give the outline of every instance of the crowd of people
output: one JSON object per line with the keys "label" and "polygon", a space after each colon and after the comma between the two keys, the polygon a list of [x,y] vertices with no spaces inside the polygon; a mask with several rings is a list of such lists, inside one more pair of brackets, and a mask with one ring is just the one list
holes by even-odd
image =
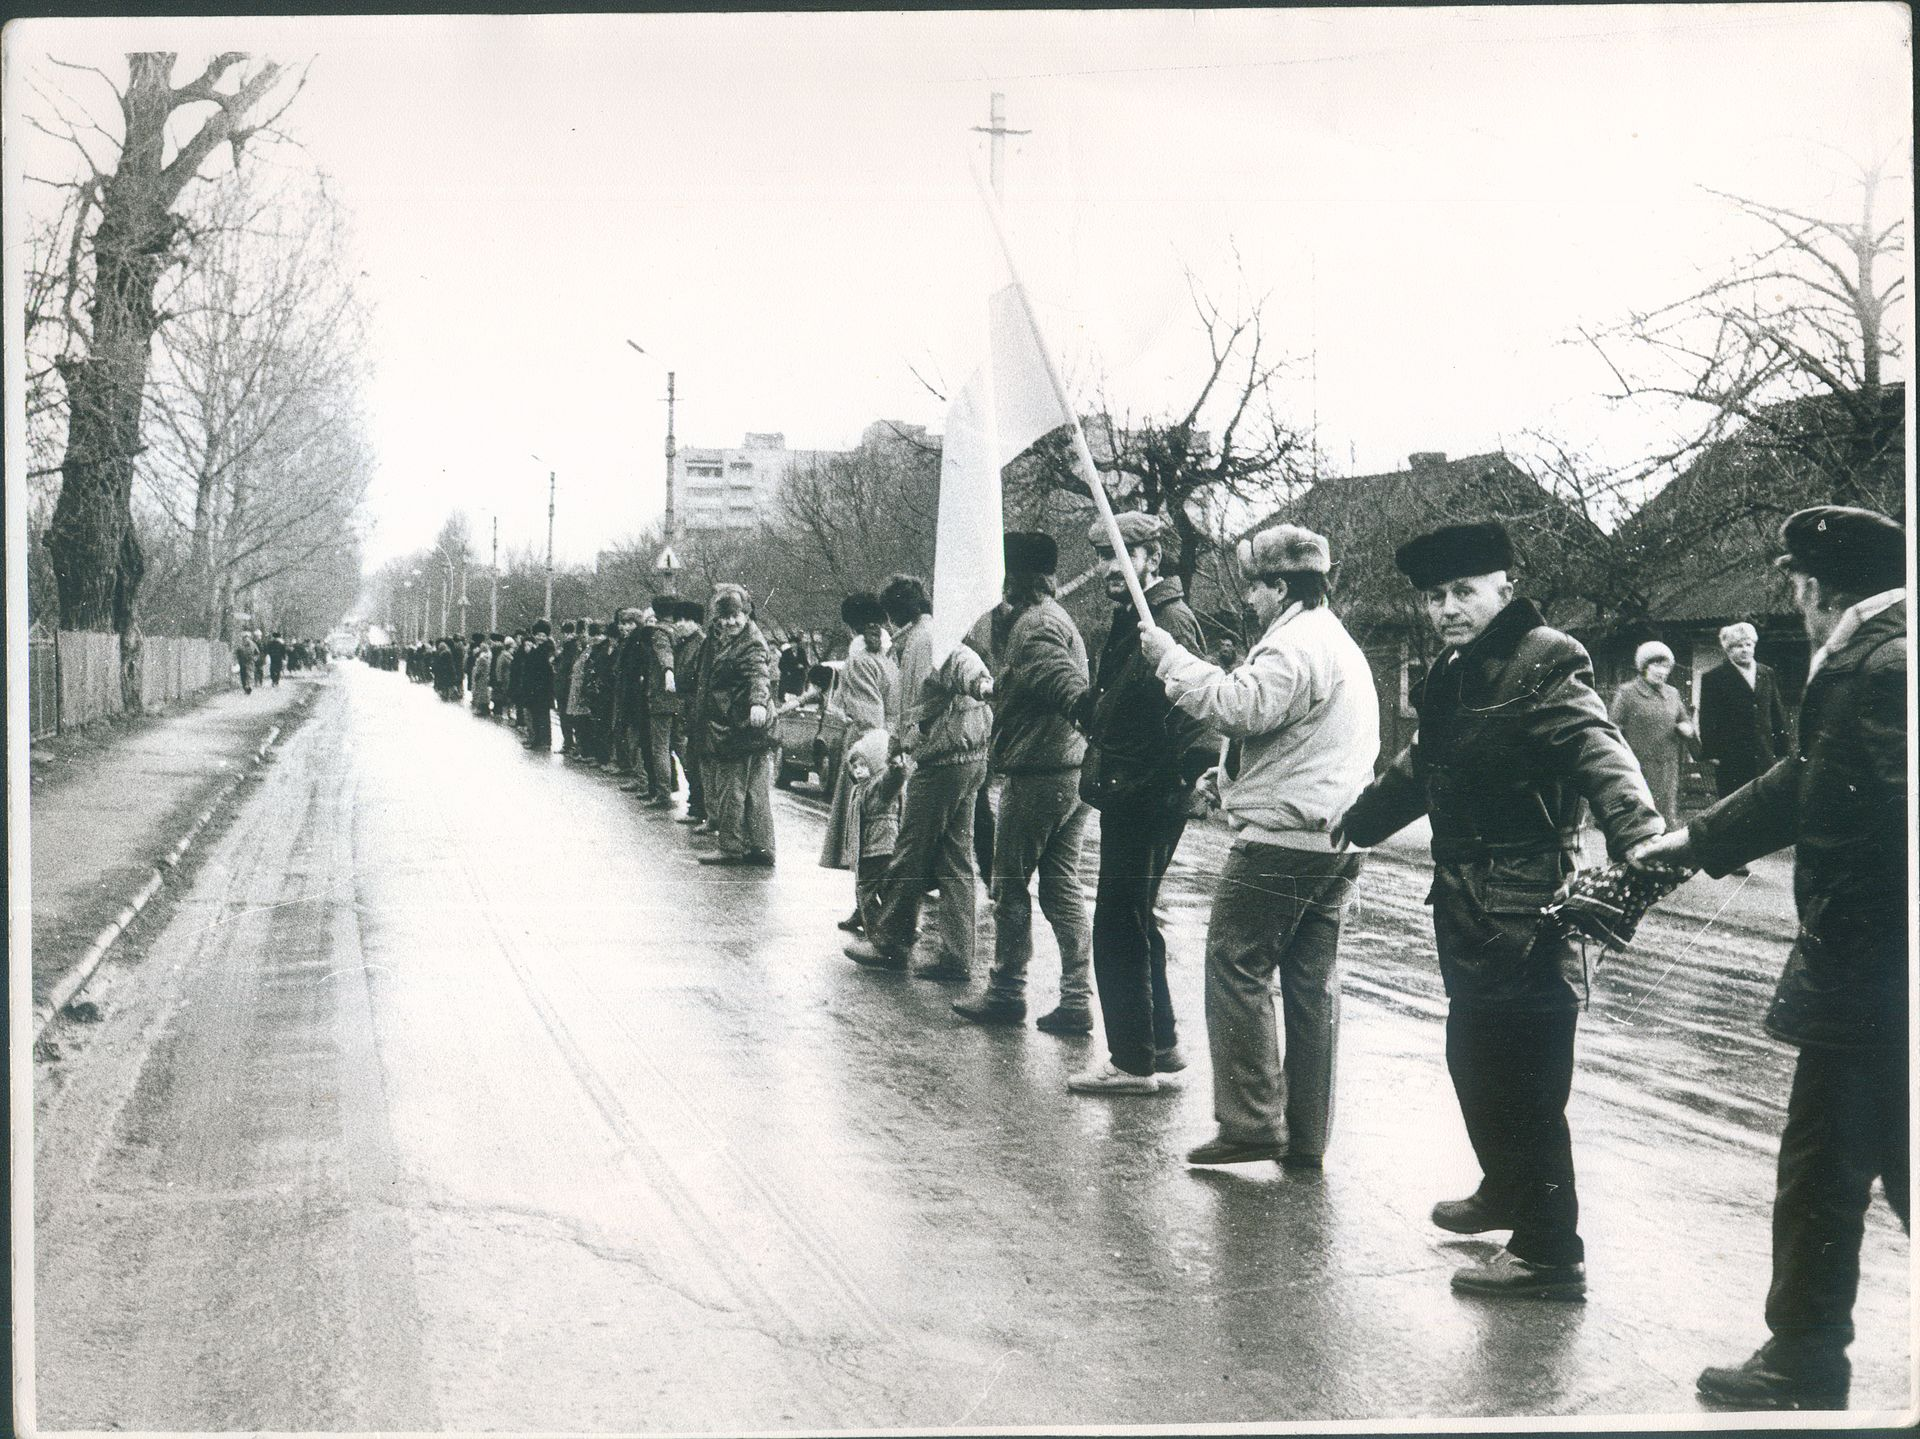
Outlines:
{"label": "crowd of people", "polygon": [[[1702,1395],[1746,1407],[1843,1407],[1863,1223],[1876,1177],[1904,1225],[1908,1221],[1905,531],[1883,515],[1830,505],[1792,515],[1780,531],[1781,560],[1815,653],[1792,740],[1776,677],[1756,662],[1750,625],[1721,633],[1728,664],[1704,678],[1697,718],[1667,682],[1674,656],[1657,642],[1641,647],[1635,678],[1604,702],[1585,650],[1514,591],[1512,543],[1498,522],[1453,525],[1407,540],[1395,557],[1443,647],[1414,693],[1417,739],[1380,771],[1379,705],[1370,666],[1331,605],[1334,557],[1326,537],[1284,524],[1241,543],[1246,603],[1262,633],[1244,654],[1208,658],[1178,577],[1162,574],[1162,522],[1141,512],[1092,527],[1114,616],[1094,656],[1057,598],[1053,536],[1008,533],[1002,598],[947,655],[934,652],[927,587],[906,574],[843,601],[848,650],[832,701],[846,721],[821,863],[853,875],[846,956],[865,968],[966,985],[976,977],[976,870],[989,877],[995,936],[982,987],[952,1003],[959,1019],[984,1026],[1026,1023],[1034,890],[1060,956],[1059,1002],[1033,1023],[1058,1036],[1101,1032],[1100,1058],[1067,1081],[1077,1095],[1149,1095],[1185,1066],[1155,902],[1190,818],[1218,806],[1235,835],[1207,920],[1204,998],[1217,1131],[1187,1155],[1193,1166],[1265,1162],[1319,1170],[1333,1134],[1341,923],[1373,847],[1422,816],[1430,822],[1434,940],[1448,1002],[1444,1056],[1482,1179],[1473,1194],[1434,1205],[1433,1223],[1452,1234],[1507,1233],[1504,1246],[1452,1276],[1457,1291],[1491,1297],[1578,1299],[1587,1286],[1568,1108],[1589,938],[1629,936],[1641,912],[1691,873],[1740,874],[1748,861],[1793,845],[1801,925],[1766,1026],[1801,1052],[1780,1157],[1768,1342],[1743,1364],[1702,1373]],[[785,662],[758,628],[749,592],[722,584],[706,604],[664,595],[611,618],[439,641],[371,656],[547,747],[557,710],[564,753],[623,772],[646,804],[683,814],[719,841],[707,864],[772,867],[775,716],[825,648],[817,635]],[[1712,761],[1721,800],[1683,826],[1676,791],[1688,747]],[[1577,871],[1583,810],[1606,838],[1610,866]],[[1090,904],[1079,873],[1084,840],[1098,825],[1098,875]],[[923,908],[934,895],[928,960],[915,968]]]}
{"label": "crowd of people", "polygon": [[326,665],[331,660],[331,651],[324,641],[305,638],[286,639],[276,630],[264,634],[258,629],[240,631],[233,645],[233,654],[243,691],[250,695],[255,686],[268,683],[277,688],[283,675]]}

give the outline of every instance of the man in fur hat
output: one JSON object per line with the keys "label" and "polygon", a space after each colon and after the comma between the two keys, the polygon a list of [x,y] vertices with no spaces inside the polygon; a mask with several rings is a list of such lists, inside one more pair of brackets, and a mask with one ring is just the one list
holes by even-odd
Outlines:
{"label": "man in fur hat", "polygon": [[1484,1176],[1474,1195],[1434,1206],[1434,1223],[1455,1234],[1512,1231],[1505,1248],[1452,1276],[1455,1290],[1488,1295],[1578,1299],[1586,1290],[1567,1105],[1573,1070],[1575,1024],[1586,977],[1582,956],[1568,939],[1540,932],[1540,913],[1575,863],[1582,800],[1588,803],[1615,859],[1665,829],[1636,762],[1593,687],[1590,658],[1577,640],[1548,626],[1532,602],[1514,596],[1512,542],[1497,522],[1445,526],[1400,546],[1394,562],[1418,592],[1443,649],[1419,687],[1417,739],[1354,801],[1334,834],[1373,847],[1424,813],[1430,817],[1435,875],[1431,896],[1438,959],[1449,1000],[1445,1052],[1465,1126]]}
{"label": "man in fur hat", "polygon": [[[1340,984],[1337,962],[1342,918],[1363,863],[1361,854],[1331,838],[1333,824],[1371,780],[1379,746],[1377,695],[1368,661],[1328,605],[1330,548],[1324,536],[1291,524],[1260,532],[1241,547],[1247,605],[1266,630],[1234,671],[1210,664],[1156,627],[1142,630],[1141,644],[1176,706],[1243,747],[1237,775],[1224,790],[1224,809],[1237,835],[1216,889],[1208,926],[1205,994],[1217,1135],[1188,1153],[1189,1164],[1207,1165],[1272,1160],[1297,1168],[1319,1168],[1332,1128]],[[1276,1033],[1273,992],[1277,976],[1284,1022],[1284,1066]]]}

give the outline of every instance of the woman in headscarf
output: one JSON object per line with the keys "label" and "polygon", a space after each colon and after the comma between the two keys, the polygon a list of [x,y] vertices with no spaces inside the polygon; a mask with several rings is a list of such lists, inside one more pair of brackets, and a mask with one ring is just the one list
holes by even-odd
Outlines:
{"label": "woman in headscarf", "polygon": [[1638,760],[1658,810],[1671,828],[1679,825],[1678,794],[1680,776],[1687,745],[1697,737],[1695,728],[1679,692],[1666,683],[1675,663],[1673,652],[1658,640],[1641,644],[1635,654],[1636,679],[1623,684],[1615,694],[1609,713]]}
{"label": "woman in headscarf", "polygon": [[[866,733],[890,728],[899,708],[898,671],[886,652],[885,611],[876,595],[858,591],[844,598],[840,615],[853,636],[834,702],[847,719],[836,773],[828,826],[819,863],[825,868],[857,870],[860,857],[851,811],[854,785],[845,758]],[[858,905],[837,927],[855,934],[862,932]]]}

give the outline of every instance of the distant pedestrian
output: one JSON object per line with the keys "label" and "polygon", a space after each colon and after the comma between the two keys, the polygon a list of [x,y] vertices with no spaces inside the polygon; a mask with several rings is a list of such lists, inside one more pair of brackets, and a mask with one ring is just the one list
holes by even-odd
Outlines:
{"label": "distant pedestrian", "polygon": [[1587,1288],[1571,1140],[1567,1119],[1584,961],[1568,938],[1541,932],[1541,911],[1575,867],[1582,805],[1589,806],[1615,858],[1665,829],[1636,763],[1593,686],[1591,662],[1579,642],[1548,625],[1532,602],[1514,596],[1512,543],[1500,523],[1450,525],[1400,545],[1394,562],[1417,592],[1444,648],[1418,686],[1416,740],[1354,802],[1335,833],[1363,847],[1376,845],[1425,813],[1431,819],[1434,878],[1430,901],[1441,974],[1447,995],[1446,1058],[1467,1134],[1484,1175],[1473,1195],[1434,1206],[1435,1225],[1459,1235],[1510,1229],[1512,1237],[1488,1259],[1455,1271],[1454,1289],[1489,1296],[1578,1298]]}
{"label": "distant pedestrian", "polygon": [[493,657],[488,634],[476,632],[471,636],[470,653],[471,657],[469,681],[472,711],[475,715],[483,717],[489,715],[491,703],[491,674]]}
{"label": "distant pedestrian", "polygon": [[511,721],[513,709],[513,668],[519,637],[495,633],[493,637],[492,710],[494,719]]}
{"label": "distant pedestrian", "polygon": [[647,788],[641,796],[650,808],[665,810],[673,806],[676,787],[672,742],[680,701],[670,614],[678,601],[672,596],[658,594],[640,615],[640,626],[633,641],[641,653],[639,705],[632,717],[632,741]]}
{"label": "distant pedestrian", "polygon": [[275,688],[279,685],[285,667],[287,656],[287,646],[277,630],[270,635],[265,647],[265,653],[269,669],[271,683]]}
{"label": "distant pedestrian", "polygon": [[1815,651],[1801,704],[1796,750],[1679,830],[1635,849],[1635,863],[1697,865],[1716,877],[1792,843],[1795,847],[1794,890],[1801,925],[1765,1019],[1767,1032],[1799,1049],[1781,1141],[1772,1225],[1772,1279],[1764,1306],[1770,1339],[1739,1366],[1706,1368],[1697,1383],[1704,1398],[1743,1408],[1844,1409],[1850,1388],[1849,1358],[1864,1223],[1876,1177],[1903,1228],[1910,1228],[1908,839],[1906,532],[1882,514],[1822,505],[1793,514],[1780,528],[1781,560]]}
{"label": "distant pedestrian", "polygon": [[243,630],[234,644],[233,652],[239,671],[244,694],[251,695],[258,657],[258,651],[250,634]]}
{"label": "distant pedestrian", "polygon": [[772,867],[776,859],[772,807],[773,752],[777,743],[772,726],[775,661],[767,642],[751,618],[751,596],[742,586],[721,587],[713,603],[702,717],[706,731],[704,770],[706,800],[719,852],[700,858],[703,865]]}
{"label": "distant pedestrian", "polygon": [[561,700],[559,707],[559,724],[561,735],[561,755],[575,755],[580,751],[572,717],[566,701],[570,693],[575,664],[583,648],[585,637],[585,625],[571,620],[561,622],[553,663],[555,689]]}
{"label": "distant pedestrian", "polygon": [[1696,737],[1696,730],[1682,697],[1667,681],[1675,662],[1671,649],[1657,640],[1640,644],[1634,658],[1636,678],[1619,686],[1608,713],[1637,759],[1656,806],[1670,829],[1679,825],[1679,782],[1689,745]]}
{"label": "distant pedestrian", "polygon": [[[1290,524],[1261,531],[1242,546],[1246,604],[1265,627],[1243,664],[1229,671],[1190,654],[1157,628],[1142,630],[1142,645],[1175,704],[1211,729],[1242,742],[1239,773],[1223,787],[1224,808],[1236,835],[1214,893],[1207,934],[1205,995],[1217,1133],[1186,1156],[1197,1166],[1273,1159],[1295,1168],[1319,1168],[1332,1133],[1341,986],[1338,959],[1341,924],[1364,857],[1332,837],[1333,825],[1370,781],[1379,748],[1378,698],[1368,661],[1328,604],[1331,555],[1326,537]],[[1274,991],[1277,978],[1285,1039],[1284,1051],[1276,1038]]]}

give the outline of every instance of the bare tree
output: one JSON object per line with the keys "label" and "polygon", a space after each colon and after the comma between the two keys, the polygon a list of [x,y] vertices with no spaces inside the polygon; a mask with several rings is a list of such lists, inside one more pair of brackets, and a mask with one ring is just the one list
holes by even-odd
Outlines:
{"label": "bare tree", "polygon": [[144,536],[184,541],[182,617],[196,632],[224,635],[232,594],[326,557],[352,525],[371,473],[361,411],[365,319],[349,277],[340,217],[325,188],[303,178],[268,188],[250,171],[221,182],[203,213],[194,264],[171,298],[175,320],[161,336],[149,385],[146,426],[149,446],[138,465]]}
{"label": "bare tree", "polygon": [[[124,89],[95,69],[114,89],[123,126],[117,140],[96,124],[93,129],[119,150],[104,169],[71,125],[68,134],[90,172],[77,183],[83,216],[73,232],[92,276],[84,332],[57,366],[67,394],[67,435],[61,467],[62,481],[47,540],[58,586],[62,625],[132,631],[144,565],[132,524],[131,501],[152,338],[165,317],[154,302],[161,276],[183,260],[185,233],[175,204],[217,146],[229,146],[237,163],[247,141],[281,112],[260,121],[255,114],[282,78],[282,66],[270,61],[245,70],[249,56],[232,52],[216,56],[196,78],[181,86],[172,84],[173,53],[142,52],[129,56],[129,77]],[[214,108],[183,143],[169,145],[169,126],[177,112]]]}
{"label": "bare tree", "polygon": [[[1085,426],[1094,460],[1109,476],[1109,497],[1164,516],[1175,536],[1166,571],[1189,581],[1203,558],[1233,528],[1233,519],[1272,508],[1297,491],[1314,472],[1310,442],[1281,419],[1274,389],[1287,361],[1276,353],[1266,322],[1266,296],[1244,298],[1230,308],[1216,301],[1188,271],[1189,293],[1206,353],[1187,405],[1172,414],[1135,416],[1103,403]],[[1009,470],[1009,491],[1051,489],[1091,499],[1086,483],[1073,464],[1067,435],[1062,430],[1042,439]],[[1031,505],[1031,498],[1021,495],[1014,504]]]}
{"label": "bare tree", "polygon": [[[1613,399],[1664,401],[1680,413],[1680,439],[1641,467],[1646,474],[1678,471],[1739,429],[1745,445],[1775,447],[1790,464],[1819,471],[1836,500],[1869,504],[1880,498],[1859,488],[1878,463],[1890,438],[1881,394],[1884,365],[1904,353],[1895,318],[1900,312],[1906,225],[1901,213],[1883,214],[1884,166],[1857,171],[1857,208],[1842,218],[1817,215],[1750,198],[1709,190],[1751,220],[1761,239],[1720,277],[1672,303],[1632,315],[1607,331],[1582,336],[1607,362],[1619,385]],[[1825,400],[1823,423],[1809,427],[1801,400]]]}

